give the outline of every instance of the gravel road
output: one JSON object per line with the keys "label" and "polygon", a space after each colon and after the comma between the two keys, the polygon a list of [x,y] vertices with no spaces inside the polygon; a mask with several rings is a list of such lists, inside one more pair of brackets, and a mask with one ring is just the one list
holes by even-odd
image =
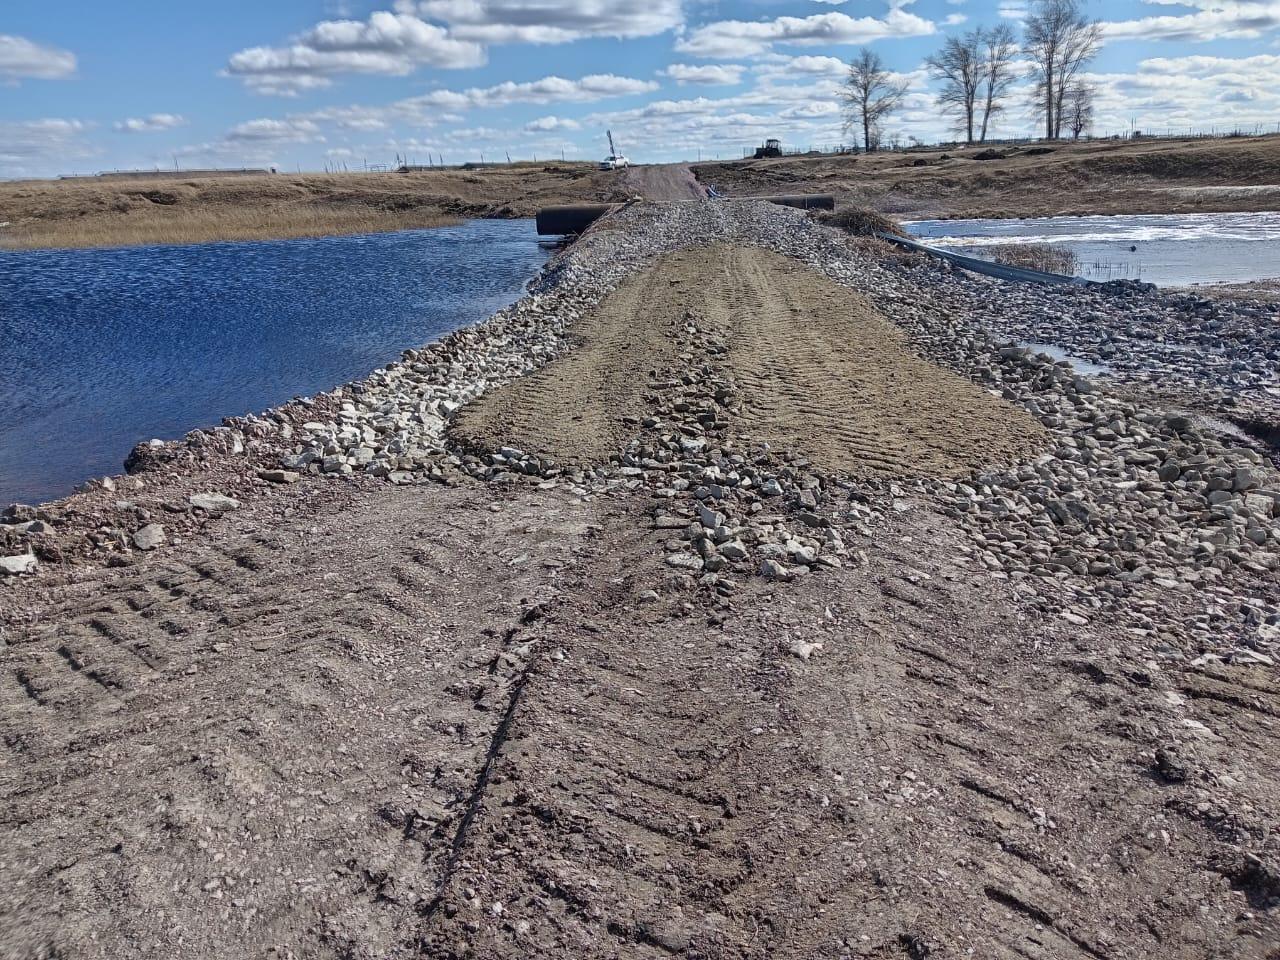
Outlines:
{"label": "gravel road", "polygon": [[[1033,291],[970,278],[833,233],[794,209],[730,203],[628,205],[554,260],[521,303],[329,394],[134,452],[131,475],[98,482],[63,502],[6,511],[0,542],[25,571],[0,578],[0,956],[22,958],[221,957],[942,957],[1274,960],[1280,939],[1279,752],[1278,474],[1264,449],[1165,399],[1204,391],[1204,411],[1270,415],[1269,322],[1144,291]],[[1140,315],[1145,329],[1181,311],[1159,339],[1135,338],[1116,376],[1091,378],[1003,338],[998,325],[1056,316],[1065,335],[1114,346]],[[1203,320],[1221,345],[1197,371],[1184,361]]]}

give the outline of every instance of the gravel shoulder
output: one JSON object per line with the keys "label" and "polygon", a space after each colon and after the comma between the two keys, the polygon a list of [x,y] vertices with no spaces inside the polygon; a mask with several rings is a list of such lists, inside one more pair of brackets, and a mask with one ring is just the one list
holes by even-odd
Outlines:
{"label": "gravel shoulder", "polygon": [[[35,568],[0,578],[0,954],[9,957],[876,957],[1273,959],[1280,939],[1280,761],[1273,730],[1280,711],[1280,478],[1266,442],[1225,422],[1270,423],[1280,405],[1274,358],[1280,331],[1267,307],[1131,288],[1042,290],[971,277],[840,236],[797,211],[761,203],[637,203],[614,213],[552,262],[520,303],[327,394],[134,452],[130,471],[59,502],[5,512],[0,553]],[[830,434],[874,414],[884,429],[856,464]],[[1028,329],[1110,369],[1091,376],[1022,344]]]}

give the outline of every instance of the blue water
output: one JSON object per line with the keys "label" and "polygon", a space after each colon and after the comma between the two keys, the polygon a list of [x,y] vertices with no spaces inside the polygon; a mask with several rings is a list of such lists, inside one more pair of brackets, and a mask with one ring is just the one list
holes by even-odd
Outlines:
{"label": "blue water", "polygon": [[530,221],[474,221],[456,227],[353,237],[75,251],[0,251],[0,502],[45,500],[64,495],[89,477],[117,473],[134,443],[154,437],[175,438],[227,416],[254,412],[355,379],[446,332],[477,321],[517,299],[546,258]]}
{"label": "blue water", "polygon": [[1028,219],[921,221],[903,224],[912,234],[934,245],[990,259],[1001,245],[1020,243],[1058,244],[1074,252],[1079,260],[1078,275],[1094,280],[1135,279],[1163,286],[1252,281],[1280,277],[1280,213],[1273,212],[1063,217]]}

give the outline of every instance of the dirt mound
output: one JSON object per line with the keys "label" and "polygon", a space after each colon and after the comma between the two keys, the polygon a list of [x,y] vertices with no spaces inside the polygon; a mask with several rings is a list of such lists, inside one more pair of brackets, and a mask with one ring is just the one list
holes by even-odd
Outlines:
{"label": "dirt mound", "polygon": [[708,359],[736,384],[737,400],[729,434],[747,448],[761,444],[798,453],[825,468],[850,475],[960,475],[984,464],[1010,460],[1036,449],[1044,437],[1038,424],[1027,414],[911,353],[905,337],[865,300],[794,261],[759,249],[719,245],[666,256],[650,269],[627,280],[575,329],[576,349],[534,374],[490,393],[462,412],[453,429],[453,438],[473,447],[494,450],[507,446],[560,461],[586,465],[609,460],[642,432],[646,418],[660,415],[652,399],[664,384],[697,375],[706,360],[686,348],[688,325],[716,331],[726,348]]}

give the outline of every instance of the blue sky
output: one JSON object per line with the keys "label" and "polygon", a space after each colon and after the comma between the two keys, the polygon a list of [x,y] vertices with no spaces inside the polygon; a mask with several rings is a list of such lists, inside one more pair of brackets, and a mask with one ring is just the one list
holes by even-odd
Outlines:
{"label": "blue sky", "polygon": [[[1018,26],[1026,0],[369,0],[224,0],[217,4],[138,0],[122,3],[5,0],[0,8],[0,177],[21,177],[139,167],[275,165],[285,169],[392,162],[397,154],[422,162],[443,155],[444,161],[561,156],[594,159],[606,154],[605,129],[612,129],[625,153],[638,161],[733,157],[770,135],[793,147],[848,142],[835,101],[844,63],[861,44],[871,44],[911,86],[903,110],[886,124],[887,136],[933,142],[950,135],[951,121],[939,113],[922,61],[949,33],[1004,21]],[[1091,70],[1100,92],[1096,132],[1280,125],[1280,0],[1084,0],[1085,11],[1103,22],[1106,44]],[[995,132],[998,137],[1030,133],[1034,124],[1020,92]]]}

